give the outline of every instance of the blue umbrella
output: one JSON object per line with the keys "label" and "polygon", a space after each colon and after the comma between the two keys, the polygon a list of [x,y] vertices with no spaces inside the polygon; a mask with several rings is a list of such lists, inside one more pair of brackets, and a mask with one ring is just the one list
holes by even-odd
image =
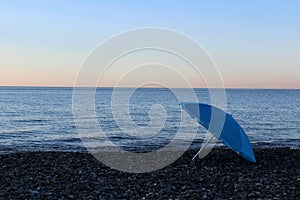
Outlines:
{"label": "blue umbrella", "polygon": [[216,138],[220,140],[227,146],[232,149],[239,154],[239,155],[252,162],[256,162],[254,154],[248,137],[242,128],[233,117],[224,111],[216,107],[209,105],[200,103],[186,102],[179,103],[184,110],[192,116],[192,117],[197,119],[199,124],[200,124],[216,137]]}

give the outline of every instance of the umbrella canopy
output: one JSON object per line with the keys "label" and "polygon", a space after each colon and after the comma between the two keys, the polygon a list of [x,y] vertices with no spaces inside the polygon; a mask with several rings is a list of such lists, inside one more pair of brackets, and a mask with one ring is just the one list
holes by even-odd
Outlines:
{"label": "umbrella canopy", "polygon": [[200,124],[216,137],[216,138],[220,140],[227,146],[232,149],[240,155],[246,159],[252,162],[256,162],[254,154],[248,137],[242,128],[233,117],[224,111],[216,107],[209,105],[200,103],[186,102],[179,103],[184,110],[192,116],[192,117],[197,119],[199,124]]}

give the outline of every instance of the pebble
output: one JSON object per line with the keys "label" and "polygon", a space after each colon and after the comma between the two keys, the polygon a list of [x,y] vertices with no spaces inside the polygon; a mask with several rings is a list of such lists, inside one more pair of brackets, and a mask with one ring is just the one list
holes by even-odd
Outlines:
{"label": "pebble", "polygon": [[208,199],[246,199],[247,197],[257,199],[300,199],[300,168],[300,149],[279,148],[275,149],[255,149],[257,163],[250,163],[239,156],[231,150],[223,148],[215,148],[209,155],[202,159],[191,160],[196,151],[188,151],[175,162],[163,169],[145,174],[131,174],[111,169],[97,161],[92,155],[86,153],[66,152],[22,152],[7,154],[0,154],[0,199],[116,199],[180,199],[184,198],[193,199],[203,198]]}

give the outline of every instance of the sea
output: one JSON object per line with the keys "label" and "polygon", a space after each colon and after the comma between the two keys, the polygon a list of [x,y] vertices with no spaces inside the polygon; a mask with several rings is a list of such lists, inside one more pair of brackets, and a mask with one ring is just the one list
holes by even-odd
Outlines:
{"label": "sea", "polygon": [[[113,96],[115,88],[97,88],[95,92],[95,105],[93,106],[95,114],[90,116],[95,118],[99,129],[90,131],[87,125],[86,136],[78,131],[78,126],[75,122],[72,87],[0,87],[0,153],[5,153],[23,151],[70,151],[81,152],[88,151],[83,141],[89,141],[89,145],[105,147],[106,144],[112,144],[129,151],[153,151],[165,147],[175,138],[179,129],[184,134],[175,140],[184,140],[194,134],[195,136],[189,148],[199,148],[208,132],[191,118],[186,122],[182,123],[182,115],[183,111],[179,104],[180,100],[177,94],[189,95],[185,89],[150,88],[137,88],[131,94],[129,101],[118,95]],[[294,89],[226,89],[226,111],[234,117],[245,131],[250,139],[253,148],[273,148],[277,147],[300,148],[300,90]],[[193,89],[194,94],[196,94],[198,102],[210,104],[211,97],[209,89]],[[100,132],[106,136],[103,140],[94,139]],[[115,109],[114,103],[121,105],[123,109]],[[128,91],[128,88],[121,88],[120,90]],[[221,141],[216,144],[222,146]],[[180,141],[177,147],[180,148]]]}

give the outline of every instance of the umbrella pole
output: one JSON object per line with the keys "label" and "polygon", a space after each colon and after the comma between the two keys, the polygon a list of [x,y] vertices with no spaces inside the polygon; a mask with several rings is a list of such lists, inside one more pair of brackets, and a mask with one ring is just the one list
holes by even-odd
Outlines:
{"label": "umbrella pole", "polygon": [[206,147],[214,137],[214,136],[212,133],[211,136],[209,139],[200,149],[195,155],[192,159],[194,162],[194,160]]}

